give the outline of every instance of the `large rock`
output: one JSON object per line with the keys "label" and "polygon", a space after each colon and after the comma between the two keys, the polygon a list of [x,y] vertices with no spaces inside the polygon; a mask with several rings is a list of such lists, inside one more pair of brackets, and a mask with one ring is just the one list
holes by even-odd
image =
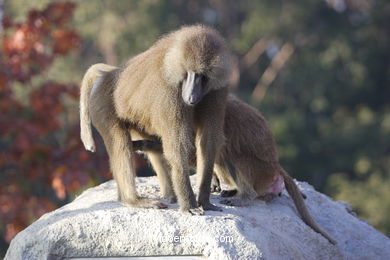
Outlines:
{"label": "large rock", "polygon": [[[223,206],[223,212],[205,212],[205,216],[193,216],[178,212],[177,205],[170,205],[169,209],[163,210],[127,208],[116,201],[117,196],[115,183],[111,181],[87,190],[66,206],[45,215],[13,238],[5,259],[61,259],[65,257],[145,256],[198,255],[213,259],[374,259],[390,259],[390,239],[374,229],[368,224],[349,213],[348,205],[342,202],[335,202],[326,196],[317,192],[307,183],[297,183],[307,196],[306,203],[315,220],[338,241],[338,245],[334,246],[302,222],[297,213],[292,201],[286,193],[269,203],[257,201],[250,207],[235,207]],[[138,178],[138,190],[143,196],[158,198],[159,190],[155,176],[148,178]],[[212,195],[212,201],[218,205],[218,196]]]}

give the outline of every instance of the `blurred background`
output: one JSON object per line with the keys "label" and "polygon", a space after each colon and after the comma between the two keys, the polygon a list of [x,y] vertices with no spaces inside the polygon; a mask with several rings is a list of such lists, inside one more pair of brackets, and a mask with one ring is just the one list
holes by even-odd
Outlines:
{"label": "blurred background", "polygon": [[[184,24],[203,23],[217,28],[229,42],[234,56],[235,69],[231,80],[233,92],[261,111],[268,120],[277,142],[282,164],[293,177],[310,183],[317,189],[337,199],[350,203],[360,218],[364,219],[386,235],[390,236],[390,2],[385,0],[259,1],[212,0],[208,1],[177,0],[169,1],[148,0],[142,1],[96,1],[0,0],[0,112],[0,256],[4,255],[10,241],[16,234],[43,214],[69,202],[84,190],[111,178],[107,163],[107,157],[101,139],[95,134],[99,149],[94,155],[85,151],[79,137],[78,95],[81,78],[90,65],[101,62],[117,65],[123,64],[128,58],[148,48],[159,36]],[[137,172],[142,176],[153,174],[143,159],[137,157]]]}

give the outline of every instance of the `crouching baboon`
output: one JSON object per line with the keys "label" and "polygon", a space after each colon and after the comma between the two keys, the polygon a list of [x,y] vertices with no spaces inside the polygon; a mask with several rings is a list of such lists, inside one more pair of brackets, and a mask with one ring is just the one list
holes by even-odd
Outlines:
{"label": "crouching baboon", "polygon": [[[87,71],[82,83],[80,111],[81,125],[81,138],[87,150],[94,151],[95,147],[91,131],[91,121],[103,138],[109,156],[111,169],[118,186],[119,200],[130,206],[150,208],[160,208],[165,206],[158,202],[140,197],[136,193],[134,168],[132,164],[133,149],[129,129],[137,129],[143,132],[157,137],[161,140],[165,158],[171,170],[170,183],[177,198],[181,210],[198,214],[200,210],[195,210],[199,204],[204,210],[219,210],[209,202],[211,179],[215,157],[224,141],[223,124],[227,94],[227,84],[230,73],[230,55],[223,38],[213,29],[199,25],[184,27],[163,37],[146,51],[130,59],[123,67],[104,70],[101,64],[93,66]],[[197,203],[189,181],[189,159],[195,152],[195,145],[199,188]]]}
{"label": "crouching baboon", "polygon": [[[280,193],[284,186],[292,198],[296,207],[304,222],[314,230],[321,234],[333,244],[337,243],[328,234],[319,227],[311,216],[304,202],[302,194],[294,181],[280,165],[274,139],[265,119],[260,112],[231,95],[229,95],[226,108],[224,127],[224,131],[226,139],[225,143],[215,161],[214,169],[216,174],[221,181],[236,189],[227,192],[227,196],[232,195],[237,195],[232,199],[225,199],[220,202],[230,205],[237,206],[248,205],[253,199],[258,198],[268,201]],[[156,152],[161,151],[161,146],[157,140],[152,143],[153,137],[147,137],[148,141],[134,141],[134,150],[148,151],[148,155],[152,150]],[[162,167],[157,165],[155,161],[151,161],[153,168]]]}

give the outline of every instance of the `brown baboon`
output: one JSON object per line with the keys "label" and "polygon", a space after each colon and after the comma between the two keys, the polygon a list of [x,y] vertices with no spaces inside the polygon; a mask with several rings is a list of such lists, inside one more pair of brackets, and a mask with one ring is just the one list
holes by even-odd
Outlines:
{"label": "brown baboon", "polygon": [[164,206],[158,202],[138,197],[135,187],[135,174],[131,159],[133,152],[129,128],[136,128],[147,134],[157,136],[161,141],[165,157],[171,170],[171,182],[181,210],[198,213],[196,200],[190,184],[189,175],[189,158],[196,150],[197,170],[200,175],[199,180],[198,204],[205,210],[219,210],[209,200],[211,179],[215,157],[224,141],[223,124],[227,94],[227,84],[230,73],[230,54],[222,37],[212,29],[201,25],[184,27],[163,37],[147,50],[129,60],[124,67],[101,73],[101,77],[91,86],[91,75],[99,73],[99,67],[91,67],[85,75],[81,89],[81,103],[80,107],[82,140],[87,150],[94,151],[94,145],[90,129],[91,121],[102,137],[110,158],[110,165],[117,184],[120,201],[130,206],[159,208]]}
{"label": "brown baboon", "polygon": [[[218,177],[234,189],[221,192],[223,197],[237,196],[232,199],[225,199],[220,202],[235,206],[241,206],[248,205],[253,199],[258,198],[267,201],[278,195],[283,188],[283,179],[287,190],[294,202],[304,222],[329,240],[333,244],[337,243],[317,225],[310,215],[303,200],[303,195],[299,190],[292,178],[280,166],[274,139],[265,119],[260,112],[229,94],[226,109],[224,127],[226,142],[215,162],[214,169]],[[173,201],[175,196],[173,192],[169,173],[170,169],[162,155],[163,149],[158,137],[146,134],[142,129],[130,128],[133,139],[132,144],[134,149],[146,152],[159,179],[163,196]],[[102,71],[109,71],[115,68],[109,65],[97,64]],[[194,166],[196,158],[192,155],[190,162]],[[90,75],[90,86],[96,78]],[[219,188],[218,182],[215,186]]]}
{"label": "brown baboon", "polygon": [[[294,202],[304,222],[314,230],[322,235],[329,240],[333,245],[337,243],[328,234],[319,227],[309,213],[303,199],[304,195],[300,191],[294,181],[280,165],[274,139],[266,121],[259,111],[241,101],[233,96],[229,95],[227,103],[225,116],[224,129],[226,139],[225,144],[215,162],[214,169],[216,174],[221,181],[236,189],[227,191],[225,196],[230,196],[237,195],[232,199],[225,199],[220,202],[230,205],[239,206],[248,205],[253,199],[258,198],[268,201],[280,193],[285,184],[287,190]],[[153,137],[148,137],[146,141],[138,141],[134,142],[134,149],[145,151],[157,151],[162,150],[158,140],[152,143]],[[152,162],[153,167],[157,167],[154,162]]]}

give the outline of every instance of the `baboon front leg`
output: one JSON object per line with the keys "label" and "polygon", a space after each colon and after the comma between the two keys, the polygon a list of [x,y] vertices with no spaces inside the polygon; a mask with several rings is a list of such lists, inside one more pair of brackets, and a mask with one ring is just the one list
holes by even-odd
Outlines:
{"label": "baboon front leg", "polygon": [[105,129],[98,129],[104,140],[110,160],[110,166],[117,184],[119,200],[126,205],[133,207],[150,208],[166,208],[166,205],[158,201],[142,198],[137,195],[135,181],[136,175],[132,160],[134,153],[132,149],[131,137],[123,123],[115,122],[112,126]]}
{"label": "baboon front leg", "polygon": [[210,203],[210,191],[211,181],[213,173],[214,163],[217,155],[224,142],[224,129],[225,105],[227,94],[227,88],[223,88],[215,91],[212,91],[205,96],[197,109],[196,108],[195,115],[197,128],[196,135],[196,146],[198,183],[199,190],[198,195],[198,203],[204,210],[221,210],[220,208]]}
{"label": "baboon front leg", "polygon": [[[193,147],[192,139],[183,129],[178,127],[176,130],[180,130],[175,134],[176,138],[171,138],[163,139],[163,148],[165,156],[171,167],[171,174],[174,191],[177,197],[178,203],[182,212],[189,212],[192,214],[200,215],[204,212],[197,210],[197,205],[194,193],[192,189],[189,177],[189,156],[191,153],[191,147]],[[176,139],[181,140],[187,140],[186,145],[176,142]]]}
{"label": "baboon front leg", "polygon": [[192,214],[199,215],[203,213],[197,209],[197,205],[195,197],[190,182],[188,174],[189,170],[188,166],[172,165],[172,179],[173,185],[181,211],[185,212],[189,212]]}
{"label": "baboon front leg", "polygon": [[150,162],[153,168],[157,175],[159,182],[161,190],[162,196],[166,199],[171,203],[175,203],[177,199],[176,198],[173,188],[172,180],[170,170],[171,172],[171,170],[164,157],[161,153],[149,152],[148,151],[147,155]]}
{"label": "baboon front leg", "polygon": [[208,136],[205,132],[197,134],[196,148],[197,152],[197,159],[198,189],[198,203],[204,210],[208,210],[221,211],[222,209],[210,203],[210,199],[211,183],[213,172],[215,156],[217,149],[217,145],[214,138]]}

